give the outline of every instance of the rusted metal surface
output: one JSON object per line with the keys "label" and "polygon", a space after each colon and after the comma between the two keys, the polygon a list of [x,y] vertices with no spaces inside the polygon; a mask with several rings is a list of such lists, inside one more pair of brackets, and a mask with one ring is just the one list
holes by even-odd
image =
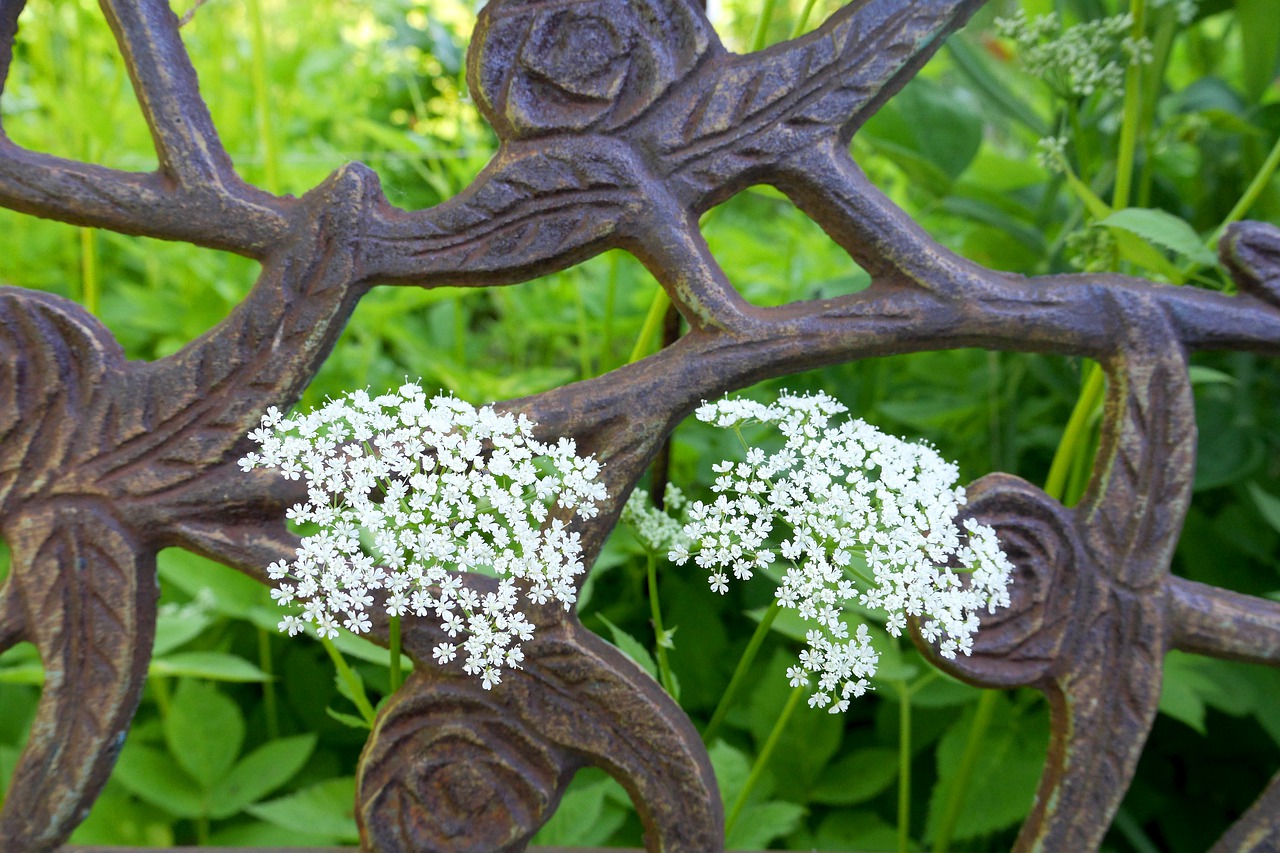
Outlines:
{"label": "rusted metal surface", "polygon": [[[600,377],[501,405],[534,417],[548,435],[569,435],[604,461],[610,504],[579,528],[588,565],[599,552],[627,496],[670,432],[703,399],[790,372],[871,356],[964,346],[1084,355],[1103,363],[1110,381],[1104,438],[1084,502],[1068,510],[1023,480],[995,474],[975,484],[970,512],[995,525],[1019,568],[1013,608],[990,617],[970,659],[943,664],[972,683],[1040,688],[1051,703],[1055,728],[1040,789],[1018,849],[1095,850],[1128,785],[1155,713],[1166,650],[1280,664],[1280,604],[1173,579],[1168,566],[1189,500],[1194,464],[1194,423],[1185,354],[1200,347],[1280,353],[1280,230],[1254,223],[1234,226],[1221,249],[1241,291],[1237,297],[1107,275],[1024,278],[987,270],[944,250],[870,184],[847,153],[850,137],[981,3],[976,0],[855,0],[809,35],[745,57],[726,52],[698,5],[684,0],[495,1],[482,13],[468,61],[474,96],[503,141],[497,156],[464,193],[428,211],[396,210],[369,169],[350,164],[300,199],[273,196],[241,181],[217,138],[167,0],[102,0],[160,154],[156,174],[128,174],[20,149],[0,134],[0,204],[37,216],[232,251],[261,261],[261,279],[229,318],[170,358],[130,364],[105,327],[75,304],[41,293],[0,287],[0,532],[13,550],[13,569],[0,594],[0,649],[28,639],[41,650],[46,687],[0,821],[0,850],[51,851],[69,836],[105,783],[141,692],[155,621],[155,552],[178,544],[266,580],[265,566],[297,547],[282,518],[295,486],[234,468],[264,408],[291,405],[326,356],[358,300],[371,286],[514,285],[616,246],[634,253],[666,288],[690,332],[651,358]],[[523,668],[490,692],[430,661],[431,626],[408,626],[404,649],[422,664],[380,715],[361,762],[357,808],[366,850],[519,851],[554,810],[574,770],[592,764],[613,774],[633,796],[651,851],[712,851],[723,848],[721,802],[704,748],[684,713],[644,673],[562,611],[534,613],[540,629]],[[698,232],[698,214],[755,182],[779,187],[874,277],[860,294],[769,309],[739,297]],[[1280,848],[1280,776],[1218,845],[1221,850]],[[22,0],[0,0],[0,82],[7,74]]]}

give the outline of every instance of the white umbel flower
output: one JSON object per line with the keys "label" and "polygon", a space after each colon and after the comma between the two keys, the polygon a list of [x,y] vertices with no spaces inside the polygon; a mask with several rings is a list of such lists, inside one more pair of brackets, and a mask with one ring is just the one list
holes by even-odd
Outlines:
{"label": "white umbel flower", "polygon": [[[297,524],[319,528],[304,538],[293,562],[272,564],[269,573],[278,582],[277,601],[302,605],[301,616],[286,615],[279,626],[293,635],[307,622],[331,639],[340,625],[358,634],[369,631],[374,592],[384,591],[388,614],[435,618],[447,635],[462,644],[442,643],[433,654],[442,665],[462,652],[465,671],[480,678],[487,689],[500,681],[502,668],[519,666],[521,643],[532,638],[533,627],[519,609],[522,589],[530,602],[541,604],[553,599],[569,608],[577,596],[573,579],[584,571],[579,537],[567,527],[570,519],[593,517],[606,494],[594,456],[579,456],[571,438],[548,445],[533,438],[534,423],[526,417],[476,407],[448,395],[428,399],[418,384],[406,383],[395,392],[374,397],[360,390],[311,412],[285,417],[271,408],[251,437],[261,448],[240,461],[242,469],[275,468],[286,478],[305,480],[309,500],[291,507],[287,517]],[[497,590],[480,595],[461,583],[455,572],[479,570],[500,578]]]}
{"label": "white umbel flower", "polygon": [[[776,425],[786,442],[776,454],[749,448],[745,461],[716,464],[715,501],[690,503],[684,532],[691,544],[670,555],[679,564],[691,559],[707,571],[714,591],[725,593],[731,577],[742,581],[779,560],[787,567],[776,593],[778,602],[814,625],[798,663],[787,672],[793,686],[817,680],[810,704],[837,713],[865,691],[878,659],[864,624],[850,636],[847,607],[855,603],[885,611],[889,634],[899,636],[909,616],[918,618],[922,633],[946,657],[969,653],[981,610],[1009,605],[1007,586],[1012,569],[991,528],[968,519],[960,531],[955,522],[965,491],[956,484],[959,470],[927,445],[910,443],[886,434],[860,420],[833,420],[847,409],[829,395],[800,396],[784,393],[773,406],[742,399],[726,399],[699,407],[697,417],[718,427],[736,429],[750,422]],[[854,570],[854,555],[862,555],[868,567],[866,573]]]}

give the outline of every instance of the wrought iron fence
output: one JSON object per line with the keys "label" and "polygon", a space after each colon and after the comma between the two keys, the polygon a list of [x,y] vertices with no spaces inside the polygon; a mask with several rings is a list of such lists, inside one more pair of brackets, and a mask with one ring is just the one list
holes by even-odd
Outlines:
{"label": "wrought iron fence", "polygon": [[[1052,706],[1053,732],[1040,788],[1017,849],[1096,850],[1128,784],[1157,710],[1163,657],[1169,649],[1273,665],[1280,661],[1280,604],[1178,579],[1168,569],[1191,493],[1196,444],[1186,353],[1203,348],[1280,352],[1280,230],[1254,223],[1233,226],[1220,248],[1240,290],[1236,297],[1111,275],[1023,277],[987,270],[942,248],[870,184],[848,153],[851,136],[981,4],[980,0],[854,0],[810,34],[745,57],[729,53],[692,0],[493,1],[481,14],[467,64],[474,96],[503,144],[466,192],[429,210],[393,208],[369,168],[349,164],[300,198],[276,196],[241,181],[221,145],[166,0],[102,0],[160,156],[156,173],[126,173],[23,149],[0,135],[0,205],[35,216],[239,253],[263,265],[253,291],[225,321],[175,354],[151,363],[130,362],[104,325],[75,304],[40,292],[0,287],[0,530],[12,549],[13,569],[0,594],[0,649],[26,639],[39,647],[47,676],[39,710],[0,819],[0,850],[52,850],[69,836],[104,785],[140,697],[156,624],[156,551],[177,544],[267,581],[266,566],[295,552],[283,511],[298,498],[294,483],[235,470],[247,434],[267,407],[291,405],[325,358],[358,301],[373,285],[490,287],[518,283],[616,247],[632,252],[659,279],[690,331],[656,355],[603,376],[504,404],[600,457],[610,497],[599,517],[577,523],[589,566],[661,443],[698,402],[773,376],[864,357],[962,346],[1089,356],[1104,366],[1109,388],[1103,437],[1086,498],[1070,510],[1019,478],[995,473],[974,484],[969,512],[996,527],[1017,568],[1013,606],[985,619],[972,658],[937,663],[973,684],[1039,688]],[[531,614],[539,629],[523,666],[491,691],[430,660],[434,629],[421,623],[406,628],[405,652],[423,664],[380,713],[359,767],[357,814],[367,848],[379,850],[519,850],[549,817],[575,771],[590,764],[608,770],[633,797],[651,850],[709,851],[723,848],[722,808],[707,755],[686,715],[654,682],[567,612],[548,607]],[[873,276],[873,286],[853,295],[769,309],[740,298],[701,237],[697,216],[753,183],[777,187]],[[1280,776],[1215,849],[1280,849]],[[0,0],[0,80],[7,78],[23,0]]]}

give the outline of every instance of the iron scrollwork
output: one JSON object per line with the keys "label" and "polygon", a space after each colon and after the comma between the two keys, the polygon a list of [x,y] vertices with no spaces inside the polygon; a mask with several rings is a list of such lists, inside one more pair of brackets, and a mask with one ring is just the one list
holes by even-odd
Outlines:
{"label": "iron scrollwork", "polygon": [[[174,544],[214,558],[267,583],[266,566],[297,547],[283,514],[296,497],[293,484],[234,470],[248,432],[268,406],[290,406],[327,355],[359,299],[371,286],[510,285],[571,265],[611,247],[631,251],[654,273],[691,329],[659,354],[606,375],[500,405],[532,416],[548,434],[571,436],[602,460],[610,498],[599,517],[579,524],[587,565],[597,556],[629,493],[667,436],[698,402],[771,376],[878,355],[965,346],[1084,355],[1102,362],[1110,380],[1104,437],[1085,501],[1069,510],[1019,479],[993,474],[975,485],[970,512],[997,527],[1020,572],[1013,608],[989,617],[971,658],[943,664],[974,684],[1035,686],[1049,696],[1055,727],[1040,791],[1018,849],[1095,850],[1128,784],[1154,717],[1165,650],[1280,664],[1280,605],[1174,578],[1168,565],[1188,504],[1194,466],[1194,426],[1186,353],[1208,347],[1280,353],[1280,230],[1254,223],[1233,227],[1221,248],[1240,295],[1176,288],[1115,275],[1020,277],[984,269],[940,247],[868,181],[848,154],[851,136],[981,4],[980,0],[853,0],[811,34],[744,57],[726,51],[699,6],[687,0],[493,1],[481,15],[468,61],[473,95],[502,141],[497,155],[466,191],[434,208],[409,212],[391,207],[370,169],[350,164],[301,198],[274,196],[240,180],[218,138],[167,0],[102,0],[157,146],[159,170],[129,174],[22,149],[0,133],[0,205],[36,216],[234,252],[260,261],[263,272],[248,297],[223,323],[166,359],[134,364],[99,321],[66,299],[0,287],[0,531],[13,550],[13,569],[0,593],[0,649],[26,639],[39,647],[47,677],[37,717],[0,818],[0,849],[50,851],[67,838],[103,787],[141,694],[156,618],[155,553]],[[607,770],[632,794],[651,850],[721,850],[723,814],[707,755],[686,715],[645,674],[565,612],[545,610],[524,668],[488,693],[430,662],[431,627],[408,628],[404,650],[422,664],[381,713],[360,765],[357,811],[368,850],[520,850],[551,814],[574,771],[590,764]],[[778,187],[872,275],[872,287],[852,296],[762,309],[741,299],[697,230],[698,214],[758,182]],[[1280,846],[1280,776],[1216,848],[1259,851]],[[7,77],[23,0],[0,0],[0,88]]]}

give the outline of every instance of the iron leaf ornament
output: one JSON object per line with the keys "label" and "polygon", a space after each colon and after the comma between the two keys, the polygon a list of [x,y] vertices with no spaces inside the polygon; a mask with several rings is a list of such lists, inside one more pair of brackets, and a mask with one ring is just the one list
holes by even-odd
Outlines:
{"label": "iron leaf ornament", "polygon": [[[265,409],[292,405],[328,354],[358,301],[372,286],[513,285],[619,247],[643,261],[688,321],[690,333],[657,354],[607,375],[498,405],[536,420],[547,437],[568,436],[603,462],[609,497],[597,518],[575,522],[590,566],[631,491],[670,432],[700,402],[773,376],[880,355],[967,346],[1088,356],[1105,365],[1110,385],[1104,440],[1085,501],[1072,510],[1007,474],[979,480],[970,512],[998,529],[1021,577],[1012,609],[990,616],[971,657],[946,665],[973,683],[1043,689],[1053,709],[1054,732],[1039,795],[1018,842],[1018,850],[1095,850],[1126,789],[1155,713],[1166,649],[1276,665],[1280,660],[1280,604],[1175,579],[1168,566],[1189,498],[1195,447],[1186,353],[1205,348],[1280,353],[1280,230],[1253,222],[1232,227],[1221,246],[1241,293],[1234,297],[1111,275],[1024,278],[979,267],[940,246],[868,182],[847,151],[852,135],[982,3],[972,0],[854,0],[808,35],[744,57],[726,51],[699,5],[685,0],[495,0],[481,13],[467,63],[475,100],[502,140],[496,156],[463,193],[433,208],[406,212],[390,205],[370,169],[348,164],[302,198],[272,195],[241,180],[220,142],[167,0],[101,0],[157,147],[158,171],[132,174],[22,149],[0,131],[0,206],[60,221],[230,251],[259,261],[263,271],[248,297],[226,320],[173,355],[151,363],[129,362],[104,326],[73,302],[28,290],[0,287],[0,532],[13,550],[13,567],[0,592],[0,650],[25,640],[37,645],[47,673],[44,694],[0,819],[0,850],[51,851],[68,837],[103,788],[139,700],[155,626],[157,550],[175,544],[221,561],[267,583],[267,566],[298,548],[283,511],[300,497],[291,483],[235,470]],[[723,814],[707,755],[686,715],[650,678],[561,609],[531,614],[540,630],[522,668],[489,692],[430,661],[432,627],[407,625],[404,646],[418,666],[382,711],[362,757],[356,803],[365,850],[519,851],[553,812],[575,770],[603,767],[633,796],[651,852],[722,850]],[[872,287],[850,296],[763,309],[744,301],[710,252],[696,224],[701,213],[757,182],[780,188],[873,276]],[[1280,776],[1217,846],[1222,851],[1280,847]],[[23,0],[0,0],[0,96],[10,67]]]}

